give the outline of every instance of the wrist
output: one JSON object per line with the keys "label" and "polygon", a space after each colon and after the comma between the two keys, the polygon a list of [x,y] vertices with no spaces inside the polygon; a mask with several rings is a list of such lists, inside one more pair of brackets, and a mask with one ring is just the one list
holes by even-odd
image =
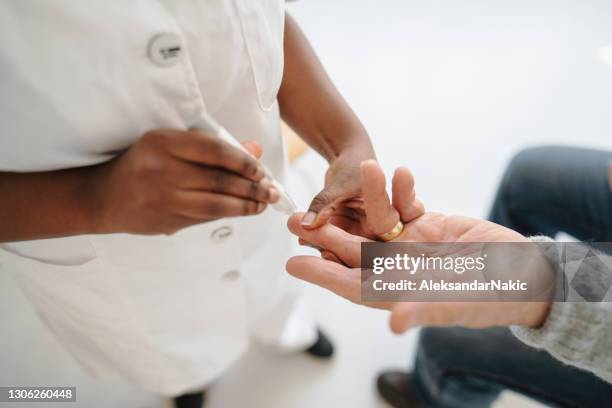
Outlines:
{"label": "wrist", "polygon": [[370,140],[367,134],[356,134],[345,138],[344,143],[335,150],[333,156],[327,159],[329,163],[342,158],[350,158],[351,160],[359,162],[370,159],[376,159],[376,155]]}
{"label": "wrist", "polygon": [[552,302],[528,302],[528,308],[527,312],[523,315],[525,319],[522,325],[527,327],[536,329],[543,325],[547,318],[551,308]]}
{"label": "wrist", "polygon": [[107,221],[106,213],[105,196],[103,191],[104,187],[104,166],[97,166],[92,168],[87,176],[80,192],[81,200],[81,210],[84,221],[92,234],[102,234],[114,232]]}

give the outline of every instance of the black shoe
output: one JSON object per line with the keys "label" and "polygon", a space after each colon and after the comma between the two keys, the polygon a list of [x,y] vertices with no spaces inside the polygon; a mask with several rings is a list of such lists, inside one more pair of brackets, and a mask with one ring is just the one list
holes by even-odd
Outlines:
{"label": "black shoe", "polygon": [[326,359],[331,357],[334,353],[334,349],[333,345],[326,335],[319,329],[317,329],[317,339],[315,343],[304,351],[313,356],[318,358],[322,358]]}
{"label": "black shoe", "polygon": [[388,371],[379,375],[377,379],[377,388],[380,396],[389,404],[395,408],[425,408],[425,406],[416,396],[410,384],[410,374],[405,372],[397,371]]}
{"label": "black shoe", "polygon": [[200,392],[190,393],[181,395],[173,399],[174,405],[175,408],[202,408],[204,404],[205,398],[205,390]]}

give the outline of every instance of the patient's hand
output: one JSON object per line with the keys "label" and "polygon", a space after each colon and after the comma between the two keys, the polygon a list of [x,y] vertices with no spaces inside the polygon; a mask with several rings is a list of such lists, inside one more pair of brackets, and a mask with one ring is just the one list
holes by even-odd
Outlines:
{"label": "patient's hand", "polygon": [[413,242],[518,242],[527,241],[521,234],[497,224],[482,220],[459,216],[447,216],[441,213],[425,212],[422,204],[416,199],[413,176],[408,169],[400,167],[395,172],[392,183],[393,198],[391,202],[386,192],[385,176],[379,165],[373,160],[362,162],[361,168],[364,201],[359,205],[359,211],[346,217],[336,217],[331,225],[327,224],[315,229],[305,229],[299,224],[300,214],[294,214],[288,221],[289,230],[299,237],[301,242],[321,249],[324,257],[338,261],[352,267],[359,267],[361,242],[373,240],[379,235],[391,230],[400,218],[405,225],[403,231],[394,241]]}
{"label": "patient's hand", "polygon": [[[361,304],[360,244],[371,240],[361,235],[373,236],[390,230],[395,224],[388,197],[386,193],[384,175],[377,163],[367,162],[362,165],[362,175],[364,179],[364,190],[363,217],[351,227],[360,235],[352,234],[335,225],[327,224],[315,230],[304,229],[300,224],[301,214],[294,214],[288,221],[288,228],[303,241],[320,248],[324,259],[313,256],[295,256],[287,262],[287,271],[294,276],[328,289],[356,303]],[[538,326],[546,316],[549,307],[547,302],[453,302],[386,302],[366,305],[392,310],[391,327],[397,333],[421,325],[461,325],[469,327],[484,327],[515,324],[531,326]],[[448,216],[438,213],[422,213],[422,206],[415,200],[412,176],[408,170],[400,168],[395,173],[393,181],[393,205],[402,221],[406,222],[404,230],[394,241],[415,242],[524,242],[526,238],[512,230],[487,221],[459,216]]]}

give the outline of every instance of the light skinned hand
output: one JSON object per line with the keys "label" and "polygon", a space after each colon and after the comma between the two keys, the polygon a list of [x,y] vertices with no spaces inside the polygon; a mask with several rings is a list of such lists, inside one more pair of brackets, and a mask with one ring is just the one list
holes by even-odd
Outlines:
{"label": "light skinned hand", "polygon": [[[361,167],[364,196],[363,211],[366,217],[359,220],[358,228],[354,226],[352,231],[370,233],[374,231],[378,234],[388,231],[395,225],[396,213],[405,223],[404,231],[393,241],[414,242],[526,242],[526,238],[514,231],[488,221],[458,216],[447,216],[439,213],[423,212],[423,207],[416,199],[413,177],[407,168],[398,168],[393,179],[393,198],[391,203],[386,193],[384,173],[375,161],[367,161]],[[325,288],[358,304],[364,304],[361,300],[360,244],[372,239],[351,233],[335,225],[326,224],[316,229],[305,229],[300,223],[302,214],[293,214],[288,221],[289,230],[299,237],[302,242],[321,249],[322,257],[308,256],[293,256],[287,263],[287,272],[296,277]],[[387,309],[392,312],[390,322],[393,332],[400,333],[417,326],[452,326],[457,325],[475,328],[516,325],[535,327],[541,325],[549,310],[550,302],[382,302],[365,305]]]}

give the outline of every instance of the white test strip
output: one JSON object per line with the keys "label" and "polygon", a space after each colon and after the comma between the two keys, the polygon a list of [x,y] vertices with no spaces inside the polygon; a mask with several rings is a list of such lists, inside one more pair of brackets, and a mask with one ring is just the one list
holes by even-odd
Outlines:
{"label": "white test strip", "polygon": [[[205,112],[202,112],[198,117],[193,127],[197,128],[214,135],[226,141],[236,147],[248,153],[248,151],[224,128],[219,124],[209,115]],[[274,209],[284,214],[290,215],[297,211],[297,207],[292,199],[285,190],[284,186],[275,179],[274,178],[269,170],[262,164],[265,172],[265,177],[279,193],[280,197],[276,203],[271,204]]]}

